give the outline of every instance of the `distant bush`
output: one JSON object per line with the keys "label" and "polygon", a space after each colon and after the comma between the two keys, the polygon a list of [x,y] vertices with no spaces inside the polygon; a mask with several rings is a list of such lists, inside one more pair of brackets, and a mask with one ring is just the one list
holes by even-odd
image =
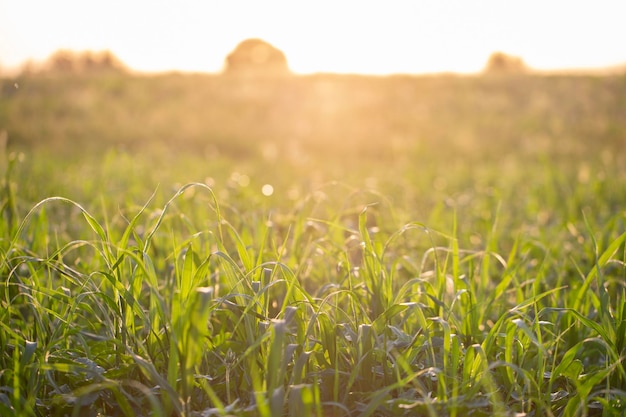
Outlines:
{"label": "distant bush", "polygon": [[242,42],[227,56],[225,64],[225,73],[230,74],[246,74],[250,75],[265,74],[287,74],[289,71],[286,58],[284,53],[270,44],[260,39],[247,39]]}
{"label": "distant bush", "polygon": [[505,73],[509,74],[516,73],[523,73],[527,71],[527,66],[521,58],[500,52],[494,52],[490,56],[484,69],[484,73],[497,74],[501,74]]}
{"label": "distant bush", "polygon": [[67,50],[58,50],[50,56],[42,66],[42,71],[46,72],[69,73],[117,72],[126,72],[126,67],[111,51],[81,51],[79,52]]}

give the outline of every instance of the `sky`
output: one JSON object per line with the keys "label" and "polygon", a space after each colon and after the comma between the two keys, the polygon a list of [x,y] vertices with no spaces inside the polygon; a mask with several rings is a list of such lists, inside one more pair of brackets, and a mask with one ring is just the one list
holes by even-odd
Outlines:
{"label": "sky", "polygon": [[529,67],[541,70],[596,68],[626,64],[626,0],[531,0],[519,1],[497,0],[380,0],[321,0],[309,1],[287,0],[169,0],[0,0],[0,69],[14,69],[29,59],[39,63],[58,49],[85,50],[109,50],[130,68],[144,72],[170,71],[217,72],[222,70],[225,57],[245,38],[262,38],[286,53],[290,69],[297,73],[332,72],[374,74],[455,72],[468,73],[480,71],[492,52],[499,51],[522,58]]}

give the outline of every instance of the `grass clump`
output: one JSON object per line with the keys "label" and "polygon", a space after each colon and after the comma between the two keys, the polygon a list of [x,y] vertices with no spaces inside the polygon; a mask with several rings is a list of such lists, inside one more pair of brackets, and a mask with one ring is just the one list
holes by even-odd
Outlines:
{"label": "grass clump", "polygon": [[[181,188],[162,208],[153,208],[154,197],[127,219],[124,229],[108,224],[72,200],[49,197],[36,205],[11,228],[6,226],[2,246],[2,366],[0,399],[3,415],[302,415],[511,415],[590,415],[601,409],[606,416],[623,413],[626,375],[623,362],[625,351],[624,214],[609,218],[601,235],[587,221],[582,261],[572,261],[577,275],[564,277],[558,252],[520,234],[506,253],[501,255],[497,220],[487,232],[485,249],[465,250],[454,222],[450,233],[437,232],[418,222],[393,230],[380,206],[365,205],[357,215],[323,217],[322,203],[305,204],[282,220],[246,222],[259,213],[239,213],[242,227],[235,227],[228,218],[236,212],[222,207],[213,190],[204,184],[190,184]],[[73,223],[80,222],[81,236],[50,235],[50,216],[58,206],[69,206]]]}
{"label": "grass clump", "polygon": [[[295,77],[255,87],[213,77],[171,75],[149,78],[109,75],[101,77],[20,80],[20,92],[10,89],[0,120],[16,138],[15,152],[3,156],[0,196],[0,416],[414,416],[623,416],[626,398],[626,244],[623,137],[623,77],[421,78]],[[88,137],[97,152],[76,152],[74,141]],[[202,107],[206,114],[179,111]],[[50,137],[49,149],[37,137]]]}

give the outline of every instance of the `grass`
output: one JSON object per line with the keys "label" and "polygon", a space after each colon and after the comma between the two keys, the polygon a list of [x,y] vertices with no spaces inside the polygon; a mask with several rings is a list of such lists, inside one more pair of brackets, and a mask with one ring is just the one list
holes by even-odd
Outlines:
{"label": "grass", "polygon": [[[65,148],[11,144],[4,165],[0,230],[0,415],[249,416],[384,416],[427,415],[623,416],[626,398],[626,263],[625,160],[619,149],[625,126],[616,106],[623,102],[623,78],[430,79],[335,79],[288,80],[300,95],[312,88],[318,94],[361,88],[360,104],[369,92],[399,94],[408,86],[430,93],[409,103],[449,109],[418,129],[405,110],[382,109],[382,120],[356,119],[334,130],[314,132],[330,144],[334,135],[355,135],[332,156],[302,138],[308,159],[262,156],[269,139],[246,145],[235,123],[213,127],[233,134],[232,146],[248,146],[247,156],[229,156],[227,151],[200,159],[189,141],[189,152],[169,152],[143,138],[137,151],[102,146],[101,152],[78,155]],[[43,78],[22,86],[37,98],[11,98],[2,110],[11,115],[8,129],[29,144],[27,129],[48,129],[57,146],[72,124],[37,122],[18,111],[25,103],[52,102],[49,90],[61,87]],[[171,76],[158,91],[181,89],[185,104],[196,94],[212,92],[229,111],[251,115],[255,109],[223,92],[217,80],[209,79],[194,94],[187,83],[202,81]],[[150,79],[78,79],[90,99],[106,107],[112,83],[133,104]],[[371,139],[350,159],[352,141],[381,124],[383,133],[394,134],[393,127],[441,135],[439,142],[398,142],[399,150]],[[115,137],[104,116],[89,112],[78,130]],[[546,114],[518,103],[549,103],[564,96],[564,105]],[[289,126],[267,124],[253,135],[280,137]],[[546,143],[539,133],[520,143],[513,132],[549,132],[555,137]],[[517,109],[520,113],[490,125],[486,116]],[[578,129],[557,125],[576,115]],[[350,101],[337,111],[350,115],[357,105]],[[478,96],[483,110],[465,108]],[[271,101],[262,86],[254,99]],[[264,183],[274,187],[272,196],[261,193]],[[448,116],[459,123],[439,126]],[[598,114],[593,102],[607,111]]]}

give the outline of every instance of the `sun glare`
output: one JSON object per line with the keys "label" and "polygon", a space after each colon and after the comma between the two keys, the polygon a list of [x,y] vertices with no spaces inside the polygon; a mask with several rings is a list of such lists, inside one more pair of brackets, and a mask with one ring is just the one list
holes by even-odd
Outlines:
{"label": "sun glare", "polygon": [[291,2],[284,0],[261,2],[238,0],[220,3],[185,0],[178,3],[116,0],[96,5],[75,0],[44,1],[40,0],[0,3],[0,67],[16,67],[28,59],[43,60],[57,49],[90,50],[109,49],[131,68],[141,71],[181,70],[186,71],[220,72],[225,58],[237,44],[247,38],[261,38],[286,53],[289,66],[295,73],[342,72],[371,74],[480,71],[491,52],[501,51],[522,57],[533,68],[589,67],[622,64],[626,61],[626,46],[620,40],[626,37],[626,28],[620,20],[626,7],[616,0],[603,0],[592,6],[581,2],[556,1],[546,4],[537,0],[514,4],[488,0],[479,3],[456,0],[442,4],[400,0],[389,3],[346,1]]}

